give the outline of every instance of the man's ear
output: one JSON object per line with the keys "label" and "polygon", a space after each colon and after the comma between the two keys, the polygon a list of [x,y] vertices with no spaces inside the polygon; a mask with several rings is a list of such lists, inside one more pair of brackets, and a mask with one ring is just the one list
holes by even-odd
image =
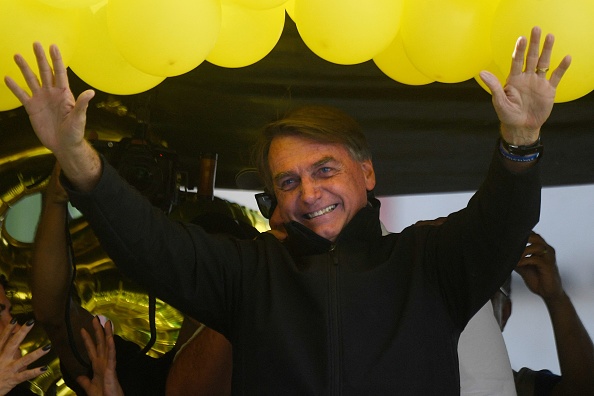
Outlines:
{"label": "man's ear", "polygon": [[365,160],[361,162],[361,166],[363,171],[363,173],[365,180],[366,190],[371,192],[374,188],[376,184],[376,180],[375,173],[372,162],[371,160]]}

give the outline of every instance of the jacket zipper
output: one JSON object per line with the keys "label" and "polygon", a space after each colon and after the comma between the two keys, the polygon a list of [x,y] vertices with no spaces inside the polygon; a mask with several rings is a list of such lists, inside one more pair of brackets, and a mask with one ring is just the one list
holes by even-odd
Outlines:
{"label": "jacket zipper", "polygon": [[332,260],[332,264],[329,269],[330,273],[329,281],[330,297],[330,332],[331,354],[331,395],[341,395],[341,373],[340,362],[341,358],[340,353],[340,328],[339,324],[338,285],[338,257],[336,251],[336,245],[332,244],[329,251],[330,256]]}

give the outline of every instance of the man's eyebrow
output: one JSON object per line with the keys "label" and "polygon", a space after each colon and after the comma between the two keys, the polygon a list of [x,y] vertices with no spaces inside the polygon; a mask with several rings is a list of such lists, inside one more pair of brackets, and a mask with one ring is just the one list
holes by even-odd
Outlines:
{"label": "man's eyebrow", "polygon": [[[324,157],[312,164],[309,168],[312,169],[319,167],[328,163],[335,160],[336,159],[332,156],[328,156]],[[289,171],[285,171],[287,172],[281,172],[276,175],[273,176],[273,181],[277,181],[284,178],[288,176],[293,176],[295,172]]]}
{"label": "man's eyebrow", "polygon": [[332,156],[326,156],[321,159],[313,164],[311,168],[316,168],[320,166],[324,165],[330,162],[335,160],[336,159]]}
{"label": "man's eyebrow", "polygon": [[288,171],[283,172],[279,173],[273,177],[273,180],[276,182],[288,176],[290,176],[294,175],[294,172]]}

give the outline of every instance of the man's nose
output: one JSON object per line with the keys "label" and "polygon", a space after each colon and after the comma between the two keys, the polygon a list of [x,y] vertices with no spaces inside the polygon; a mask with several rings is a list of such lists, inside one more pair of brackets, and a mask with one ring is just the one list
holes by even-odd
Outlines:
{"label": "man's nose", "polygon": [[309,204],[313,203],[320,198],[320,189],[318,184],[316,180],[312,178],[304,178],[301,182],[301,193],[303,201]]}

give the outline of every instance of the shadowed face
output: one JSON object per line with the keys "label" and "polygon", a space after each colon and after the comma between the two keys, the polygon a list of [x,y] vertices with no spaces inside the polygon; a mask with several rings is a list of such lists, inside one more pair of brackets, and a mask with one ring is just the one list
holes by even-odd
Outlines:
{"label": "shadowed face", "polygon": [[352,158],[348,150],[341,144],[321,143],[298,136],[280,136],[274,138],[270,147],[268,159],[276,197],[278,202],[277,211],[282,222],[297,221],[321,236],[334,242],[342,230],[360,209],[367,205],[367,191],[375,188],[375,175],[370,159],[360,162]]}

